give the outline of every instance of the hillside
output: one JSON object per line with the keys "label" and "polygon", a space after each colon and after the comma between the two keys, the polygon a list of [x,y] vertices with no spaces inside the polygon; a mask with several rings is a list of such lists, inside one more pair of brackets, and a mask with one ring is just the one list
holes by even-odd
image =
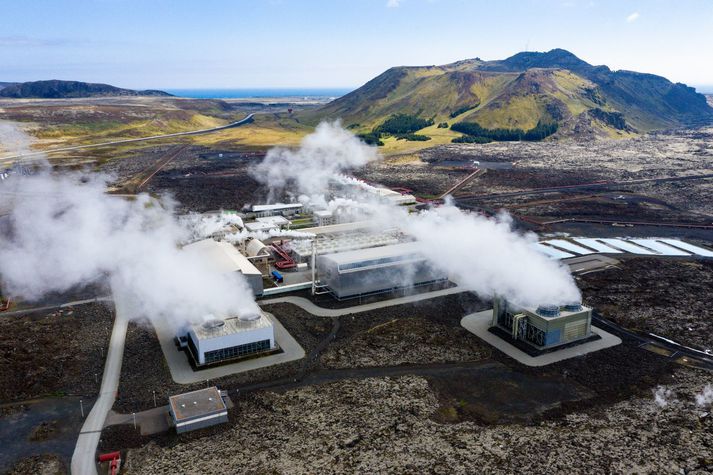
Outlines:
{"label": "hillside", "polygon": [[[708,105],[704,96],[683,84],[675,84],[660,76],[629,71],[613,71],[605,66],[592,66],[566,50],[556,49],[545,53],[522,52],[504,60],[484,61],[478,58],[460,61],[442,66],[402,67],[391,68],[356,90],[304,116],[305,122],[312,123],[325,118],[342,118],[344,124],[359,132],[369,131],[396,113],[414,115],[437,123],[475,122],[485,128],[532,129],[539,123],[547,124],[556,123],[559,127],[558,135],[595,136],[627,136],[632,133],[709,123],[713,120],[713,109]],[[453,137],[460,135],[443,128],[438,134]],[[435,125],[422,132],[434,131]]]}
{"label": "hillside", "polygon": [[0,97],[13,98],[72,98],[122,96],[172,96],[166,92],[154,90],[139,91],[120,88],[106,84],[90,83],[75,81],[48,80],[19,83],[0,83]]}

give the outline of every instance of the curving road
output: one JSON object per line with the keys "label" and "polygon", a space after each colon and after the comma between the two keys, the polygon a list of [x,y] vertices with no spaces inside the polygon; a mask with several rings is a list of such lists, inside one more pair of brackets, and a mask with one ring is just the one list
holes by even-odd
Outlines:
{"label": "curving road", "polygon": [[245,118],[222,126],[205,129],[144,137],[140,138],[125,139],[95,144],[90,144],[58,148],[12,156],[0,157],[0,162],[18,159],[22,159],[35,156],[41,156],[54,153],[84,149],[101,147],[166,138],[203,134],[215,132],[240,126],[252,122],[254,114],[250,113]]}
{"label": "curving road", "polygon": [[456,286],[445,289],[422,293],[391,299],[344,308],[335,309],[331,309],[318,306],[306,298],[290,296],[261,300],[257,303],[262,304],[287,303],[296,305],[314,316],[330,318],[364,312],[377,309],[398,305],[416,302],[453,294],[462,293],[468,291],[460,287]]}
{"label": "curving road", "polygon": [[103,427],[107,416],[114,403],[117,394],[127,330],[131,312],[125,303],[131,301],[127,298],[115,298],[115,305],[116,313],[106,359],[99,396],[85,420],[79,435],[71,461],[71,474],[76,475],[96,475],[96,452]]}

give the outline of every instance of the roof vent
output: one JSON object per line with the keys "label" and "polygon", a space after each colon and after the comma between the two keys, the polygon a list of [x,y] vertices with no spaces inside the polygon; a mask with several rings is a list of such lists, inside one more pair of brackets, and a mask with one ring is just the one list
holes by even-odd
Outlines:
{"label": "roof vent", "polygon": [[239,315],[238,319],[241,321],[254,321],[259,319],[261,314],[257,313],[245,313],[247,314],[243,314]]}
{"label": "roof vent", "polygon": [[559,315],[560,309],[558,305],[546,304],[537,307],[536,313],[541,316],[546,317],[555,317]]}
{"label": "roof vent", "polygon": [[225,322],[223,320],[217,319],[212,319],[207,321],[202,324],[202,328],[206,330],[215,330],[220,328],[224,326]]}
{"label": "roof vent", "polygon": [[562,306],[562,310],[569,312],[578,312],[582,310],[582,306],[581,303],[577,302],[571,302],[567,303]]}

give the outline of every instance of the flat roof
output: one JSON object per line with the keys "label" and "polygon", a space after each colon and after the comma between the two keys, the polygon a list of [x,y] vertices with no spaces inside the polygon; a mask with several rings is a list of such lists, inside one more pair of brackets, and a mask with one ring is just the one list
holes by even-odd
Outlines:
{"label": "flat roof", "polygon": [[403,243],[374,247],[323,255],[322,258],[327,259],[339,265],[344,264],[358,262],[368,260],[386,258],[400,256],[408,254],[420,254],[420,245],[414,242]]}
{"label": "flat roof", "polygon": [[221,273],[240,272],[246,275],[262,274],[252,263],[231,244],[227,242],[219,242],[212,239],[206,239],[184,246],[183,250],[206,260],[215,271]]}
{"label": "flat roof", "polygon": [[350,222],[330,225],[299,229],[300,232],[315,234],[315,235],[336,233],[353,231],[368,228],[373,224],[367,221],[358,221],[356,222]]}
{"label": "flat roof", "polygon": [[285,217],[280,215],[272,216],[260,217],[256,218],[256,221],[266,223],[277,225],[286,225],[292,222]]}
{"label": "flat roof", "polygon": [[254,212],[268,211],[284,209],[288,209],[299,208],[303,207],[303,204],[299,203],[276,203],[274,204],[252,205],[251,210]]}
{"label": "flat roof", "polygon": [[569,311],[563,310],[561,306],[558,316],[548,316],[537,313],[537,306],[530,306],[524,307],[513,304],[516,309],[522,310],[547,320],[561,318],[570,316],[578,314],[592,310],[591,308],[581,304],[581,309],[577,311]]}
{"label": "flat roof", "polygon": [[264,328],[268,328],[273,326],[272,321],[264,313],[260,313],[259,319],[251,320],[241,320],[237,317],[230,317],[223,319],[207,316],[208,320],[223,320],[223,325],[212,327],[204,327],[202,323],[191,324],[191,326],[199,340],[204,340],[222,337],[247,331]]}
{"label": "flat roof", "polygon": [[178,421],[209,415],[218,412],[226,411],[227,408],[216,386],[186,393],[170,396],[169,401],[174,417]]}
{"label": "flat roof", "polygon": [[278,228],[278,225],[274,223],[259,221],[255,221],[253,222],[249,222],[245,223],[245,227],[247,230],[252,232],[257,231],[265,231]]}

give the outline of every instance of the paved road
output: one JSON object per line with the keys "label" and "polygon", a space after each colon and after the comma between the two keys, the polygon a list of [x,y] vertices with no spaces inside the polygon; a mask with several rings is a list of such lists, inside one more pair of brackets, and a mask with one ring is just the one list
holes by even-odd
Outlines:
{"label": "paved road", "polygon": [[363,312],[398,305],[416,302],[459,293],[466,292],[466,290],[457,286],[450,288],[417,294],[391,299],[339,309],[330,309],[318,306],[306,298],[300,297],[288,296],[258,301],[259,305],[278,303],[288,303],[293,304],[299,307],[315,316],[322,317],[335,317]]}
{"label": "paved road", "polygon": [[105,365],[99,397],[84,422],[71,461],[71,474],[76,475],[93,475],[97,474],[96,465],[96,451],[103,426],[106,418],[114,403],[118,387],[128,323],[132,309],[124,303],[130,301],[126,298],[117,298],[115,302],[116,313]]}
{"label": "paved road", "polygon": [[222,126],[199,130],[182,132],[130,139],[125,139],[95,144],[91,144],[58,148],[12,156],[0,157],[0,162],[27,158],[35,156],[40,156],[60,152],[108,146],[160,139],[174,137],[204,134],[223,130],[240,126],[253,121],[254,114],[251,113],[241,120]]}

